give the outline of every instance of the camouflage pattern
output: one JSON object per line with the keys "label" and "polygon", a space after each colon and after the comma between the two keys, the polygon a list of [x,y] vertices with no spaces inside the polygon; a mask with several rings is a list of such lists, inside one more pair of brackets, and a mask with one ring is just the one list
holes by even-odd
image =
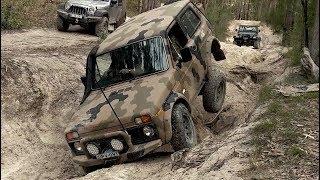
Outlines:
{"label": "camouflage pattern", "polygon": [[[142,144],[134,145],[131,142],[131,136],[123,132],[121,127],[116,117],[101,92],[97,90],[92,92],[78,108],[72,119],[73,123],[66,129],[66,133],[75,131],[79,133],[83,149],[85,143],[91,140],[122,135],[129,147],[129,150],[123,154],[118,162],[133,160],[144,155],[161,146],[170,142],[172,134],[171,119],[171,115],[172,109],[175,103],[184,103],[193,114],[191,104],[200,92],[205,80],[208,67],[213,65],[213,58],[210,50],[212,41],[214,38],[209,23],[200,10],[199,10],[188,0],[183,0],[141,14],[133,18],[120,27],[106,38],[99,46],[95,55],[100,55],[109,51],[137,41],[153,37],[162,37],[166,46],[168,69],[159,73],[119,84],[106,88],[104,92],[111,103],[115,111],[126,128],[137,126],[134,119],[142,115],[150,115],[159,135],[159,139]],[[193,37],[189,38],[186,46],[190,47],[195,45],[197,48],[191,50],[193,59],[191,61],[183,63],[181,68],[177,67],[171,55],[171,46],[167,37],[168,32],[178,20],[179,15],[188,7],[193,9],[200,18],[201,21]],[[85,151],[85,155],[78,156],[74,156],[74,161],[84,166],[90,166],[104,163],[104,160],[94,159],[90,159],[89,153]]]}

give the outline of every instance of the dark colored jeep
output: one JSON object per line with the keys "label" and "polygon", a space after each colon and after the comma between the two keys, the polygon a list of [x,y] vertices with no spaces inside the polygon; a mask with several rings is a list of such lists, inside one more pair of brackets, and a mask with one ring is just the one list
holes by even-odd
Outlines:
{"label": "dark colored jeep", "polygon": [[89,30],[90,33],[98,36],[105,35],[114,31],[118,27],[125,22],[126,16],[126,0],[68,0],[67,2],[59,5],[57,11],[58,16],[57,19],[57,29],[60,31],[67,31],[70,24],[75,25],[79,25]]}
{"label": "dark colored jeep", "polygon": [[237,35],[233,37],[234,39],[234,44],[238,45],[239,46],[252,46],[256,49],[259,49],[260,47],[261,38],[259,35],[260,30],[259,30],[258,26],[241,25],[240,24],[239,29],[236,29],[237,33]]}

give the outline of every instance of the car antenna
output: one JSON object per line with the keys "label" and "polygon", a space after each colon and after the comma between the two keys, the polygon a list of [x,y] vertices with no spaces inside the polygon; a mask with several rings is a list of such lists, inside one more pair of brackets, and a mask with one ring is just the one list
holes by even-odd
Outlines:
{"label": "car antenna", "polygon": [[[102,88],[98,82],[97,82],[96,78],[92,78],[94,79],[94,83],[96,84],[103,95],[107,102],[111,108],[113,112],[120,124],[123,130],[127,135],[128,133],[126,129],[118,116],[110,102],[106,96]],[[90,69],[91,68],[86,68],[90,71],[88,72],[93,75],[93,74]],[[101,80],[102,78],[102,77],[100,73],[98,73],[100,77]],[[96,63],[97,68],[99,69],[98,65]]]}

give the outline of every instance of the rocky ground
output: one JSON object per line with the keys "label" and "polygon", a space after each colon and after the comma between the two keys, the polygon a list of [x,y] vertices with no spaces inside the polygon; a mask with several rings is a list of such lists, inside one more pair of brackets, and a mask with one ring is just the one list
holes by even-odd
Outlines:
{"label": "rocky ground", "polygon": [[[78,104],[82,94],[83,88],[79,78],[83,74],[86,56],[97,41],[98,38],[77,32],[63,33],[52,30],[36,29],[21,32],[7,33],[1,33],[1,98],[2,102],[1,131],[1,173],[3,179],[155,179],[242,179],[241,173],[249,168],[249,158],[252,147],[248,144],[251,138],[250,130],[257,122],[253,120],[267,109],[263,106],[257,106],[257,99],[260,87],[264,83],[277,80],[284,73],[286,60],[283,56],[288,50],[280,45],[281,36],[275,35],[270,28],[262,24],[261,31],[263,42],[261,49],[257,50],[252,47],[239,47],[232,44],[232,38],[222,43],[222,48],[226,54],[227,60],[217,63],[227,77],[227,95],[224,110],[219,117],[217,123],[208,127],[210,133],[199,145],[192,149],[179,152],[173,154],[165,153],[148,156],[137,162],[118,165],[108,168],[100,169],[85,176],[84,177],[79,167],[72,163],[63,135],[63,131],[70,115]],[[211,120],[215,118],[215,114],[208,114],[201,108],[201,96],[197,101],[198,112],[206,120]],[[235,34],[234,29],[240,21],[232,21],[229,28],[231,37]]]}

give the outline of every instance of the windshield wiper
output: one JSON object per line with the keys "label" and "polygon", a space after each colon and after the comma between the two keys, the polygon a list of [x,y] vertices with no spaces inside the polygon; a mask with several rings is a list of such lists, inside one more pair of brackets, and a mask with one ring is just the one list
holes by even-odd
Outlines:
{"label": "windshield wiper", "polygon": [[[111,104],[111,103],[105,94],[100,84],[100,83],[97,82],[96,78],[93,78],[95,83],[98,87],[106,100],[112,110],[112,111],[116,117],[122,128],[125,133],[128,134],[127,130],[126,129],[121,121],[119,117],[115,111],[112,105]],[[101,80],[102,78],[98,65],[99,64],[96,64],[96,68],[97,68],[99,73],[98,73]],[[89,68],[88,69],[90,74],[93,75],[93,74]]]}

